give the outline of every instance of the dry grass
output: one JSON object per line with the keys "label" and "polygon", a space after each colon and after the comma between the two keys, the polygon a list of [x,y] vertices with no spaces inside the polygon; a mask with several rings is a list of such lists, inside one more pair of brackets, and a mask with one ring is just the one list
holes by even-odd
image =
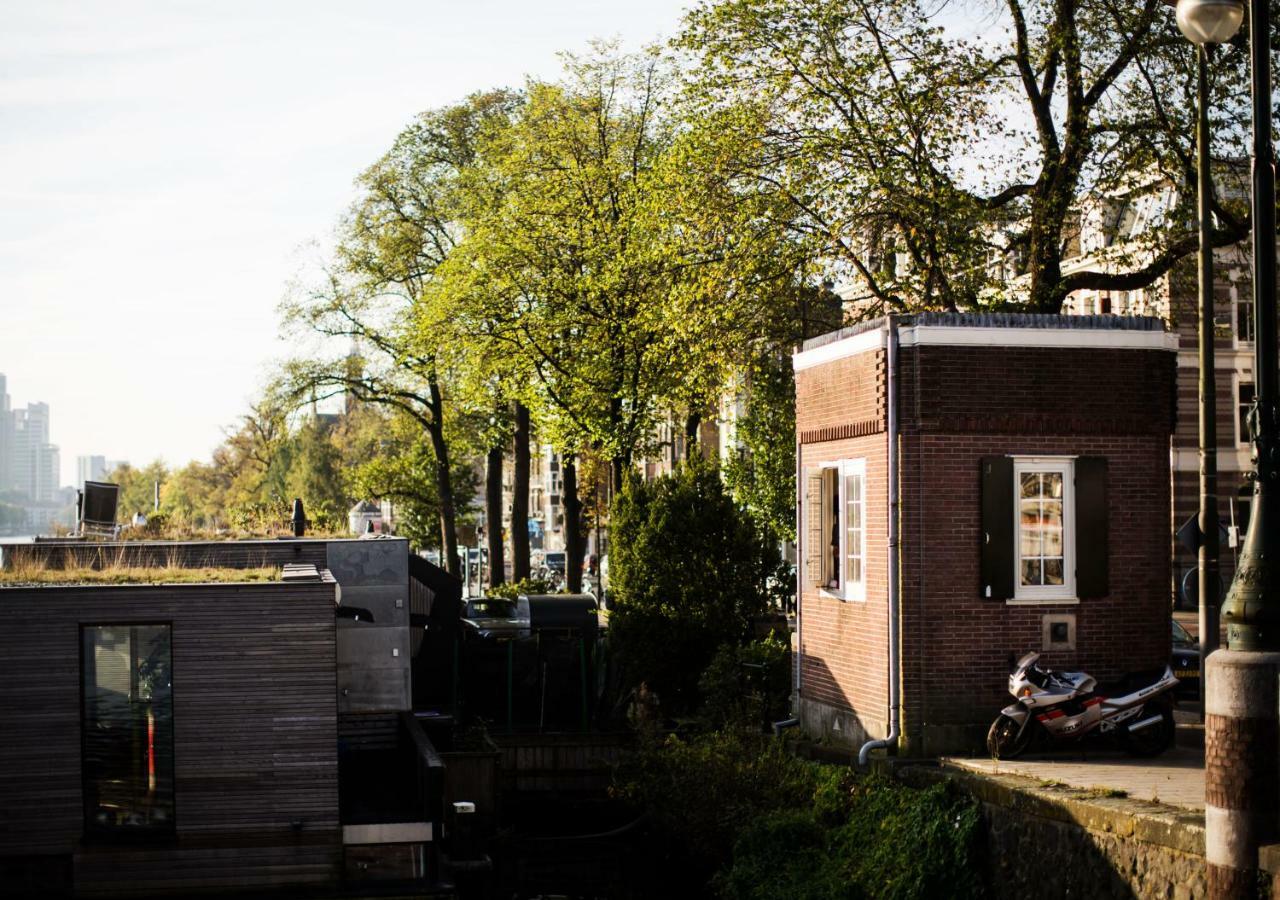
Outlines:
{"label": "dry grass", "polygon": [[268,566],[251,568],[156,566],[138,566],[123,564],[110,564],[97,568],[78,566],[67,568],[52,568],[37,559],[15,559],[11,565],[0,570],[0,586],[93,584],[98,585],[147,584],[235,583],[279,581],[281,568]]}

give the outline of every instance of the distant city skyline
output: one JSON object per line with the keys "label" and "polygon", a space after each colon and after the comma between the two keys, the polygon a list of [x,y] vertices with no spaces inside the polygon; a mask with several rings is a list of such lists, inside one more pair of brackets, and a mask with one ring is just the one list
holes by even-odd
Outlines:
{"label": "distant city skyline", "polygon": [[6,22],[0,33],[0,298],[0,371],[7,373],[15,407],[43,401],[52,408],[54,440],[61,448],[60,484],[75,485],[78,457],[98,454],[142,465],[158,457],[175,466],[206,459],[254,398],[272,367],[290,349],[279,341],[277,306],[311,241],[328,242],[335,222],[353,197],[353,179],[381,155],[415,114],[490,87],[522,85],[525,77],[558,78],[560,51],[583,52],[592,38],[617,38],[630,50],[675,33],[687,1],[663,0],[647,4],[551,0],[535,5],[493,0],[447,5],[390,0],[358,8],[339,2],[201,5],[133,0],[93,7],[62,0],[25,4],[2,0]]}

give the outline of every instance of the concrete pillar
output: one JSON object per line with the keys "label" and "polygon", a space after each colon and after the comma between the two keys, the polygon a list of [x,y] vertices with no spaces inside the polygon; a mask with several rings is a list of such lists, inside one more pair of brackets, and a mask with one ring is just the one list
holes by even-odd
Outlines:
{"label": "concrete pillar", "polygon": [[1258,848],[1276,838],[1280,797],[1280,653],[1219,650],[1207,657],[1204,673],[1207,682],[1205,729],[1205,839],[1209,897],[1217,900],[1256,897]]}

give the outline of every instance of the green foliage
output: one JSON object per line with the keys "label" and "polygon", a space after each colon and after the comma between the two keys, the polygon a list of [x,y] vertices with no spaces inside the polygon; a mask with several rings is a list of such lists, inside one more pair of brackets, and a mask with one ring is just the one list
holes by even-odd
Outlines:
{"label": "green foliage", "polygon": [[494,598],[513,599],[522,594],[545,594],[553,592],[550,583],[544,579],[534,578],[529,578],[514,582],[505,582],[491,588],[487,591],[487,596]]}
{"label": "green foliage", "polygon": [[117,515],[119,521],[128,522],[137,512],[147,516],[153,511],[155,482],[164,482],[168,476],[168,470],[162,460],[156,460],[140,469],[124,463],[108,474],[107,481],[119,484]]}
{"label": "green foliage", "polygon": [[716,868],[730,859],[733,845],[745,824],[775,810],[810,808],[821,792],[837,796],[849,770],[821,766],[795,757],[785,743],[770,736],[744,731],[719,731],[687,738],[672,735],[659,745],[644,747],[621,766],[615,779],[614,794],[649,811],[666,831]]}
{"label": "green foliage", "polygon": [[632,476],[614,501],[610,513],[610,588],[616,603],[610,621],[610,642],[629,687],[645,682],[656,692],[668,713],[690,712],[697,703],[696,681],[720,645],[740,642],[748,632],[751,618],[766,609],[768,577],[777,566],[777,550],[759,531],[751,515],[734,504],[715,468],[699,459],[680,466],[675,473],[647,484]]}
{"label": "green foliage", "polygon": [[732,900],[783,900],[787,898],[884,898],[888,900],[914,900],[927,897],[976,898],[984,896],[979,859],[980,814],[974,801],[960,798],[941,784],[920,791],[874,777],[855,784],[839,807],[824,815],[816,809],[787,809],[770,813],[748,824],[734,846],[732,864],[718,881],[723,896]]}
{"label": "green foliage", "polygon": [[864,897],[900,900],[939,897],[963,899],[983,897],[979,811],[976,803],[941,784],[920,791],[880,777],[858,777],[849,768],[813,763],[797,758],[781,739],[738,730],[715,732],[688,739],[670,737],[664,744],[645,748],[619,770],[614,793],[648,810],[665,830],[691,851],[703,875],[714,871],[716,892],[729,900],[857,900]]}
{"label": "green foliage", "polygon": [[791,689],[791,659],[789,646],[775,635],[743,645],[723,644],[699,679],[698,686],[703,698],[702,717],[714,728],[733,726],[759,729],[786,717]]}
{"label": "green foliage", "polygon": [[351,504],[344,490],[339,449],[331,438],[329,426],[314,416],[309,416],[293,434],[293,445],[286,482],[287,497],[302,498],[307,517],[316,529],[326,531],[345,530],[347,514]]}
{"label": "green foliage", "polygon": [[746,373],[745,415],[734,424],[734,437],[743,445],[745,452],[741,457],[732,457],[724,463],[725,480],[739,503],[745,505],[759,523],[778,541],[795,541],[795,382],[790,360],[780,354],[757,358]]}

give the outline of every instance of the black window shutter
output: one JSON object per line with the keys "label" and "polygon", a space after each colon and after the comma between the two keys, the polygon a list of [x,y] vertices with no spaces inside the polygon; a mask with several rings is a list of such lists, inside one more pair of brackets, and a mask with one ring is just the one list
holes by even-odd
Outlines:
{"label": "black window shutter", "polygon": [[1075,462],[1075,519],[1077,596],[1081,598],[1105,597],[1109,592],[1109,544],[1107,491],[1108,471],[1106,457],[1078,457]]}
{"label": "black window shutter", "polygon": [[981,461],[982,544],[981,549],[981,590],[983,598],[1003,600],[1014,597],[1014,506],[1013,461],[1011,457],[984,457]]}

